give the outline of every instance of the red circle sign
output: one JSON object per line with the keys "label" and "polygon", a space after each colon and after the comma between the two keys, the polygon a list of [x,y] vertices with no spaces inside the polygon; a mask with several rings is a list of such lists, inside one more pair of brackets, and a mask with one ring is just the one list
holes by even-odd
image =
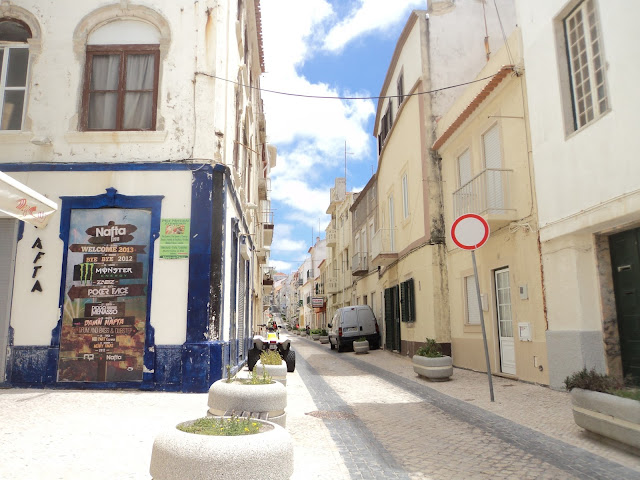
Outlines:
{"label": "red circle sign", "polygon": [[476,214],[466,214],[457,218],[454,222],[451,228],[451,235],[452,239],[457,246],[466,250],[474,250],[482,246],[487,240],[489,236],[490,230],[489,226],[485,219],[481,216]]}

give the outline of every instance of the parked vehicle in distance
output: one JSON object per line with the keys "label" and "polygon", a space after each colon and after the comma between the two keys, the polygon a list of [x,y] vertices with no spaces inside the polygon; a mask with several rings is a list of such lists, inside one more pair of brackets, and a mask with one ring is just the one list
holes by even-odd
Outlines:
{"label": "parked vehicle in distance", "polygon": [[378,324],[372,309],[366,305],[356,305],[338,309],[333,317],[332,322],[327,325],[329,329],[329,342],[332,350],[337,348],[338,352],[342,352],[346,346],[353,346],[353,341],[363,337],[367,339],[371,349],[377,349],[380,345],[380,333]]}

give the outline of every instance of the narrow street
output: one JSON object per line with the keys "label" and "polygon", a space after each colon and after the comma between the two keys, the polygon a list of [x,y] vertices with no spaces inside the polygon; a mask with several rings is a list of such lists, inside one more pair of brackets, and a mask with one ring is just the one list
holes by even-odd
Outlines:
{"label": "narrow street", "polygon": [[[507,478],[520,479],[631,479],[640,478],[640,457],[586,434],[573,421],[568,393],[494,376],[495,402],[490,403],[486,375],[456,368],[451,382],[431,383],[414,375],[408,358],[380,350],[357,356],[349,351],[339,354],[311,339],[291,336],[297,359],[296,371],[287,375],[287,431],[293,436],[295,448],[293,480],[320,479],[430,479],[434,480]],[[153,438],[162,430],[183,421],[205,415],[208,395],[159,392],[39,389],[0,389],[0,479],[61,479],[147,479]]]}
{"label": "narrow street", "polygon": [[[352,351],[340,354],[309,339],[293,337],[298,357],[297,370],[300,379],[313,398],[317,409],[313,414],[323,420],[348,475],[341,478],[400,478],[425,479],[512,478],[524,479],[543,478],[601,478],[606,479],[639,478],[640,458],[611,447],[586,434],[573,423],[568,393],[495,377],[496,404],[490,404],[486,376],[456,369],[452,382],[432,383],[419,379],[411,370],[411,363],[407,359],[382,351],[356,356]],[[326,464],[326,472],[318,471],[312,476],[300,475],[295,478],[337,478],[338,465]],[[298,430],[292,418],[289,429],[296,438]],[[298,456],[296,460],[298,472],[307,459]],[[331,446],[315,445],[319,449],[331,450]]]}

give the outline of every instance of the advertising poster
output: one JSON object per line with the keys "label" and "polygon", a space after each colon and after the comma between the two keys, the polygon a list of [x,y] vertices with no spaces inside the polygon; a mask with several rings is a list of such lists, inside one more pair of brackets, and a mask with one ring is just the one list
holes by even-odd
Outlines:
{"label": "advertising poster", "polygon": [[147,290],[148,264],[151,211],[142,209],[109,208],[105,209],[75,209],[71,211],[64,302],[57,381],[115,382],[120,381],[142,381],[147,309]]}
{"label": "advertising poster", "polygon": [[188,258],[189,254],[189,239],[190,219],[161,219],[159,250],[159,254],[160,258],[169,259],[173,259]]}

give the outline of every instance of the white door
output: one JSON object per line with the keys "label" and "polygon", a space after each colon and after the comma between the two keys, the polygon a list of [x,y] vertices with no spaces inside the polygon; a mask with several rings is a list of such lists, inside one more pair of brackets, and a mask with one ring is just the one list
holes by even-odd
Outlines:
{"label": "white door", "polygon": [[510,292],[509,269],[505,268],[495,271],[496,298],[497,304],[497,311],[501,368],[501,372],[516,375],[516,370],[515,349],[514,342],[512,314]]}
{"label": "white door", "polygon": [[8,338],[8,331],[10,315],[16,247],[18,221],[13,219],[0,218],[0,383],[5,382],[5,369]]}

